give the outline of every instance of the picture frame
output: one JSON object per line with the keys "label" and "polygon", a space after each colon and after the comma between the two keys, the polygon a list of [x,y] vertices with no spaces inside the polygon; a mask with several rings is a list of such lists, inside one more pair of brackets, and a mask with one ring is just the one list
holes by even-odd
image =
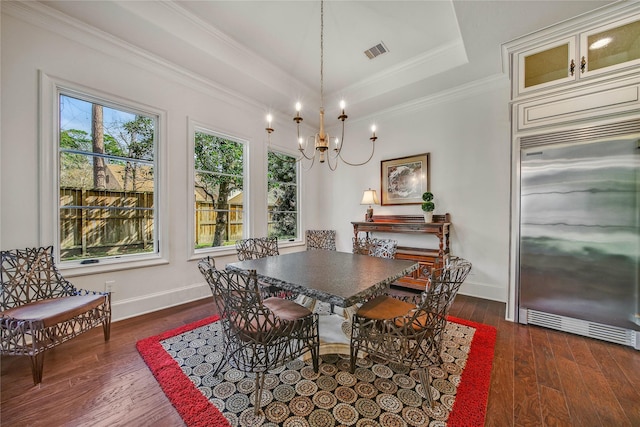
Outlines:
{"label": "picture frame", "polygon": [[429,152],[417,155],[381,161],[381,205],[393,205],[416,204],[422,203],[422,194],[427,191],[430,191],[430,179],[429,175],[430,163],[430,157]]}

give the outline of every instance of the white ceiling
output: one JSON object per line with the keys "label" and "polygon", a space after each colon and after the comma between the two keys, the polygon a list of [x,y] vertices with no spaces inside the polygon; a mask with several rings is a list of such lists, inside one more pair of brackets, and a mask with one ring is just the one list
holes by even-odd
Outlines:
{"label": "white ceiling", "polygon": [[[327,0],[324,6],[324,76],[325,106],[330,117],[338,114],[337,101],[345,98],[349,117],[361,117],[502,72],[500,44],[515,38],[603,6],[612,1],[515,1],[460,1],[456,0],[424,1],[347,1]],[[320,1],[251,1],[41,1],[46,5],[82,21],[253,100],[276,114],[293,115],[293,104],[300,99],[308,115],[317,115],[320,99]],[[364,51],[383,41],[390,52],[372,60],[365,56]]]}

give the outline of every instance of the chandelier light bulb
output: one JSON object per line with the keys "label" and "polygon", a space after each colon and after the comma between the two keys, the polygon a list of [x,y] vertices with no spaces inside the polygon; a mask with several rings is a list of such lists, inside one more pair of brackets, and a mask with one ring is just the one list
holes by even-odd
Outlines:
{"label": "chandelier light bulb", "polygon": [[375,133],[376,129],[376,128],[375,124],[371,126],[372,137],[371,135],[370,139],[373,143],[374,142],[377,140],[377,137]]}
{"label": "chandelier light bulb", "polygon": [[274,130],[272,127],[272,122],[273,118],[271,114],[268,114],[266,118],[268,123],[268,124],[265,130],[266,130],[268,138],[269,144],[270,142],[270,135]]}
{"label": "chandelier light bulb", "polygon": [[300,102],[296,102],[295,107],[296,111],[299,112],[301,111],[301,107],[302,107]]}
{"label": "chandelier light bulb", "polygon": [[340,109],[344,110],[346,106],[346,104],[344,100],[341,100],[340,103]]}

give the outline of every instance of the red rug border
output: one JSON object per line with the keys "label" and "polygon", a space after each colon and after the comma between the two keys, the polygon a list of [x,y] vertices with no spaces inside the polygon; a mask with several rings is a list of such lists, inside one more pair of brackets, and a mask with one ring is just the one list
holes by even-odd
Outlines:
{"label": "red rug border", "polygon": [[136,347],[160,386],[188,427],[222,426],[232,427],[224,416],[196,387],[182,371],[180,367],[161,345],[160,341],[211,323],[219,320],[219,316],[212,316],[136,342]]}
{"label": "red rug border", "polygon": [[[486,413],[489,393],[497,332],[495,327],[488,325],[454,317],[449,315],[447,320],[463,325],[473,327],[475,331],[470,350],[457,392],[452,410],[447,421],[447,427],[468,426],[485,426]],[[468,370],[469,365],[475,369]],[[463,400],[465,406],[461,407]]]}
{"label": "red rug border", "polygon": [[[212,316],[136,342],[138,351],[167,397],[185,422],[189,427],[212,426],[231,426],[223,415],[195,386],[184,374],[179,366],[160,344],[161,341],[219,320],[219,316]],[[454,405],[447,421],[447,426],[483,426],[485,421],[488,397],[497,331],[492,326],[450,316],[448,320],[463,325],[472,327],[476,329],[467,361],[467,365],[463,372]],[[461,406],[461,401],[465,401],[464,407]]]}

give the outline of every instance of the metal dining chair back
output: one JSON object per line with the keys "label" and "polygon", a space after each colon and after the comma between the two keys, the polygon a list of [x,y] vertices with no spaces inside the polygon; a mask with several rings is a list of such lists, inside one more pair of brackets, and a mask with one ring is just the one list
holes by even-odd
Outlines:
{"label": "metal dining chair back", "polygon": [[306,250],[336,250],[336,230],[306,230]]}
{"label": "metal dining chair back", "polygon": [[447,324],[447,314],[460,287],[471,270],[471,263],[458,257],[454,262],[443,268],[432,271],[429,284],[421,299],[417,305],[385,295],[378,296],[362,305],[353,316],[352,325],[350,363],[354,373],[356,358],[360,350],[371,356],[377,356],[418,370],[421,381],[430,404],[433,405],[430,390],[431,379],[428,370],[429,366],[442,364],[441,352],[443,339]]}
{"label": "metal dining chair back", "polygon": [[370,242],[369,251],[368,255],[381,258],[387,258],[392,259],[396,257],[398,241],[391,239],[371,239]]}
{"label": "metal dining chair back", "polygon": [[365,255],[369,255],[370,241],[370,239],[366,238],[357,238],[355,237],[351,240],[353,240],[353,246],[352,253],[355,254]]}
{"label": "metal dining chair back", "polygon": [[359,238],[353,237],[353,253],[383,258],[396,258],[398,240],[389,239],[367,238]]}
{"label": "metal dining chair back", "polygon": [[198,266],[211,288],[221,319],[224,342],[224,356],[214,369],[213,375],[220,373],[225,363],[241,371],[256,374],[255,413],[260,412],[262,391],[264,387],[264,377],[267,371],[275,369],[310,351],[314,370],[318,372],[319,343],[318,316],[306,308],[292,301],[274,297],[262,299],[255,270],[236,272],[216,269],[213,258],[202,259]]}
{"label": "metal dining chair back", "polygon": [[277,237],[250,238],[237,240],[235,245],[238,258],[240,261],[256,259],[271,256],[279,255],[279,250]]}

